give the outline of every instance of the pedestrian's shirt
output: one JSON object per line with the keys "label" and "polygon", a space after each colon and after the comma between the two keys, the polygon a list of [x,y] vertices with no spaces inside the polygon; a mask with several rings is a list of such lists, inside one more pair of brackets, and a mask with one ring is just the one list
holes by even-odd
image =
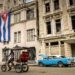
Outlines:
{"label": "pedestrian's shirt", "polygon": [[9,58],[10,59],[14,59],[14,53],[10,53]]}

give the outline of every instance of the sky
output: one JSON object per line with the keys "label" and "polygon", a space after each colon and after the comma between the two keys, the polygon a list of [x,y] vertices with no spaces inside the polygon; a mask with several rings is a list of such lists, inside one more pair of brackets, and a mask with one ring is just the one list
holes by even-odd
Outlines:
{"label": "sky", "polygon": [[34,0],[26,0],[26,2],[29,2]]}

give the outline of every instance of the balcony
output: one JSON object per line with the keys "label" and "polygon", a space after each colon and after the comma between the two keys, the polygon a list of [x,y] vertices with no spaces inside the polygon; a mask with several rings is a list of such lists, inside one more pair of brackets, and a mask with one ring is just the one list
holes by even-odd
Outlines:
{"label": "balcony", "polygon": [[73,6],[69,6],[67,10],[70,14],[71,13],[75,12],[75,5],[71,5]]}

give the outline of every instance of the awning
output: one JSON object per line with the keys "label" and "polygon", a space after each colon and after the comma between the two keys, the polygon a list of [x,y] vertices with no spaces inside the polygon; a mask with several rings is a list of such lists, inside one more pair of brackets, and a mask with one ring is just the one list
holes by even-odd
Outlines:
{"label": "awning", "polygon": [[12,50],[20,50],[29,49],[26,47],[22,47],[17,45],[13,47]]}

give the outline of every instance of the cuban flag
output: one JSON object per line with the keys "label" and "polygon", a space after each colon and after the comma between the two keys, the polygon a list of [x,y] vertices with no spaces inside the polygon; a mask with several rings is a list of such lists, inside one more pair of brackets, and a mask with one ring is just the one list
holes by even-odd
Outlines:
{"label": "cuban flag", "polygon": [[4,13],[0,15],[0,42],[9,42],[10,40],[10,13]]}

